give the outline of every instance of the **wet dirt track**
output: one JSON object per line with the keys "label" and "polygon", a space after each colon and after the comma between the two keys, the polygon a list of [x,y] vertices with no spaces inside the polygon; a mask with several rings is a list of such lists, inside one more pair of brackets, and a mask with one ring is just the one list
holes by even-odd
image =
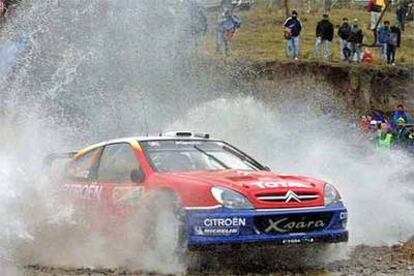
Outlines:
{"label": "wet dirt track", "polygon": [[[193,271],[188,272],[188,275],[196,275],[205,274],[216,275],[253,274],[282,275],[414,275],[414,242],[403,245],[397,245],[390,247],[384,246],[380,247],[358,246],[353,249],[348,259],[334,262],[323,266],[317,267],[277,268],[271,269],[258,266],[240,269],[236,268],[223,268],[211,270]],[[130,271],[119,269],[101,269],[79,268],[60,268],[50,267],[33,266],[25,268],[25,275],[34,276],[47,276],[54,275],[58,276],[67,275],[92,275],[96,276],[105,275],[162,275],[156,272]]]}

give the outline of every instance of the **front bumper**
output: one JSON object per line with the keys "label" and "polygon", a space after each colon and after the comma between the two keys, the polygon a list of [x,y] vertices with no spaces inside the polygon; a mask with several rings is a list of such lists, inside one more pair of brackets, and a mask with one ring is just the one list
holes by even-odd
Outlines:
{"label": "front bumper", "polygon": [[186,210],[188,244],[190,248],[194,249],[219,245],[255,244],[262,245],[285,244],[297,244],[322,242],[329,243],[346,242],[348,239],[348,232],[346,228],[347,222],[347,210],[342,203],[340,203],[326,207],[316,208],[264,210],[232,210],[225,208],[220,208],[212,210]]}

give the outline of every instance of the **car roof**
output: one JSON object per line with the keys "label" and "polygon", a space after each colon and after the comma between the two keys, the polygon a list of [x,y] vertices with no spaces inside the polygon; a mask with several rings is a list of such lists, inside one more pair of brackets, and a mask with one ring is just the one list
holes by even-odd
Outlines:
{"label": "car roof", "polygon": [[142,142],[153,141],[166,141],[170,140],[179,141],[210,141],[219,142],[223,140],[197,137],[190,136],[192,137],[163,136],[134,136],[132,137],[128,137],[113,139],[105,141],[95,144],[89,146],[78,151],[76,155],[76,157],[83,155],[89,152],[90,151],[103,146],[111,144],[124,143]]}

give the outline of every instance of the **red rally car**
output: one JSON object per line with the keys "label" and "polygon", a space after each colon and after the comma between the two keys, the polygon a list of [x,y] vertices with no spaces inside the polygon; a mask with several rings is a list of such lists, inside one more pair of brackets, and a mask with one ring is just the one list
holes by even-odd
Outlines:
{"label": "red rally car", "polygon": [[[177,246],[193,249],[222,245],[250,245],[254,243],[261,245],[311,243],[322,242],[330,243],[343,242],[348,241],[347,220],[347,211],[337,190],[331,184],[312,178],[274,173],[240,150],[222,140],[210,139],[208,134],[196,134],[189,132],[176,132],[154,137],[133,137],[109,141],[88,147],[75,153],[53,154],[47,158],[48,163],[59,157],[71,157],[65,167],[64,178],[64,192],[91,205],[112,206],[115,211],[117,206],[139,204],[151,194],[152,210],[152,229],[157,229],[161,213],[158,207],[162,202],[164,211],[167,205],[176,219],[175,227],[169,227],[168,234],[174,237]],[[155,239],[162,240],[162,236]]]}

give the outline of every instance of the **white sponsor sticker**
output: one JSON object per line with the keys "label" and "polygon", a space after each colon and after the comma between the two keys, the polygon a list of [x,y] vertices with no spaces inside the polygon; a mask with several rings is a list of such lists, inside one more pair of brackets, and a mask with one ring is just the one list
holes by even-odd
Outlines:
{"label": "white sponsor sticker", "polygon": [[208,218],[204,219],[204,223],[203,221],[204,226],[209,227],[226,227],[245,226],[246,224],[246,219],[244,218],[240,218],[234,217],[232,218]]}
{"label": "white sponsor sticker", "polygon": [[237,228],[208,228],[197,226],[193,228],[195,229],[194,230],[195,234],[201,236],[221,236],[236,235],[239,233],[239,229]]}
{"label": "white sponsor sticker", "polygon": [[285,244],[292,244],[309,243],[313,243],[315,240],[312,238],[305,238],[301,239],[288,239],[282,240],[282,243]]}
{"label": "white sponsor sticker", "polygon": [[256,182],[252,184],[257,187],[262,189],[273,188],[311,188],[313,187],[308,184],[295,182],[265,182],[261,181],[263,182]]}
{"label": "white sponsor sticker", "polygon": [[276,231],[280,233],[284,233],[289,232],[293,230],[301,230],[306,231],[313,228],[321,228],[325,227],[325,223],[321,220],[317,220],[304,221],[297,222],[293,221],[287,222],[289,218],[284,218],[274,221],[271,219],[269,219],[269,225],[265,230],[266,234],[272,231]]}

